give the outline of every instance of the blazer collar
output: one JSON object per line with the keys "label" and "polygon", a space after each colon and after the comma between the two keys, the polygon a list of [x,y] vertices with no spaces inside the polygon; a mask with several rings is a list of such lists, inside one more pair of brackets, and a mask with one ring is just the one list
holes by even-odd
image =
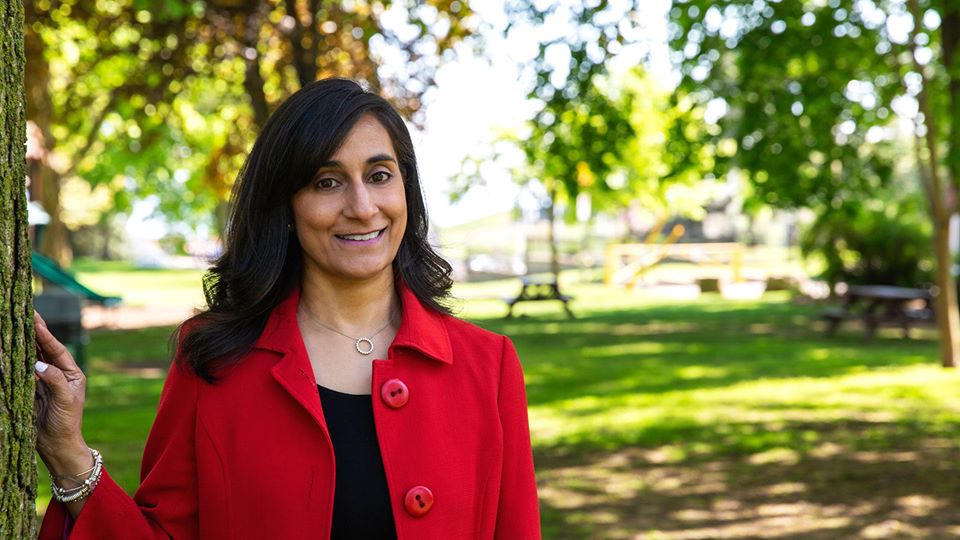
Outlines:
{"label": "blazer collar", "polygon": [[[400,296],[402,321],[388,352],[390,358],[394,357],[394,351],[399,348],[416,350],[428,358],[447,364],[452,364],[451,344],[444,320],[444,315],[423,304],[399,277],[396,281],[397,290]],[[296,318],[296,313],[301,289],[297,286],[284,300],[273,309],[260,336],[254,344],[254,348],[270,350],[281,353],[293,352],[302,340]]]}

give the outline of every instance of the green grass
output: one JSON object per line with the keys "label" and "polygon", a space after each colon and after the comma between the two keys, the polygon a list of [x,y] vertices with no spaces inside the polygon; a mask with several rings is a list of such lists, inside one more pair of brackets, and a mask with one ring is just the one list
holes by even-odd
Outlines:
{"label": "green grass", "polygon": [[[945,537],[960,534],[960,519],[953,510],[960,487],[960,391],[960,373],[939,368],[933,332],[917,332],[915,339],[903,340],[891,329],[868,343],[857,326],[845,328],[836,339],[823,338],[818,306],[794,303],[783,293],[769,294],[757,301],[730,301],[710,294],[693,301],[672,302],[593,284],[568,284],[577,319],[566,319],[556,303],[544,302],[517,306],[520,317],[504,320],[505,306],[497,298],[513,293],[518,285],[508,281],[457,286],[460,314],[487,328],[513,337],[524,365],[545,538],[754,538],[774,534],[788,538]],[[89,443],[103,451],[112,474],[130,491],[136,487],[140,452],[156,406],[169,328],[94,333],[89,347],[91,368],[84,433]],[[50,498],[44,482],[40,507]]]}
{"label": "green grass", "polygon": [[78,259],[71,269],[78,281],[100,294],[122,296],[124,305],[137,307],[148,306],[156,307],[175,306],[204,306],[201,284],[203,271],[194,269],[181,270],[137,268],[129,261],[102,261],[87,259]]}

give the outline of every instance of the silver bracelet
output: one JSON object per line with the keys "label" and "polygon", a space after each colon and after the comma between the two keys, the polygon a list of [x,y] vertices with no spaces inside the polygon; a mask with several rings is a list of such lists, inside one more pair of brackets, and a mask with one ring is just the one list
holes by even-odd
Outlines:
{"label": "silver bracelet", "polygon": [[101,478],[103,470],[102,463],[102,455],[96,450],[91,448],[90,450],[94,460],[94,465],[90,474],[78,487],[69,489],[58,486],[55,481],[51,481],[51,489],[53,496],[58,502],[65,503],[76,502],[87,498],[98,484]]}

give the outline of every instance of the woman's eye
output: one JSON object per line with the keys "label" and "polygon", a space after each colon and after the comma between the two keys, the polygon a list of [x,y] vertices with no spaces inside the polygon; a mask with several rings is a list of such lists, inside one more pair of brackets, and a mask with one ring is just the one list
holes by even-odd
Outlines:
{"label": "woman's eye", "polygon": [[389,180],[392,176],[391,174],[385,171],[378,171],[371,176],[371,180],[375,183],[383,183]]}
{"label": "woman's eye", "polygon": [[331,189],[337,186],[337,181],[331,178],[320,178],[315,181],[315,186],[320,189]]}

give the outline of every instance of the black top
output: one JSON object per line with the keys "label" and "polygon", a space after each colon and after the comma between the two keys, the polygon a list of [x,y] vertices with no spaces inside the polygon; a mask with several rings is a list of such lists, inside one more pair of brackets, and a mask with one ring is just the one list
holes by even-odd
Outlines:
{"label": "black top", "polygon": [[396,539],[396,533],[383,464],[374,423],[371,396],[341,393],[318,385],[323,411],[334,449],[336,466],[336,477],[331,540],[346,539]]}

